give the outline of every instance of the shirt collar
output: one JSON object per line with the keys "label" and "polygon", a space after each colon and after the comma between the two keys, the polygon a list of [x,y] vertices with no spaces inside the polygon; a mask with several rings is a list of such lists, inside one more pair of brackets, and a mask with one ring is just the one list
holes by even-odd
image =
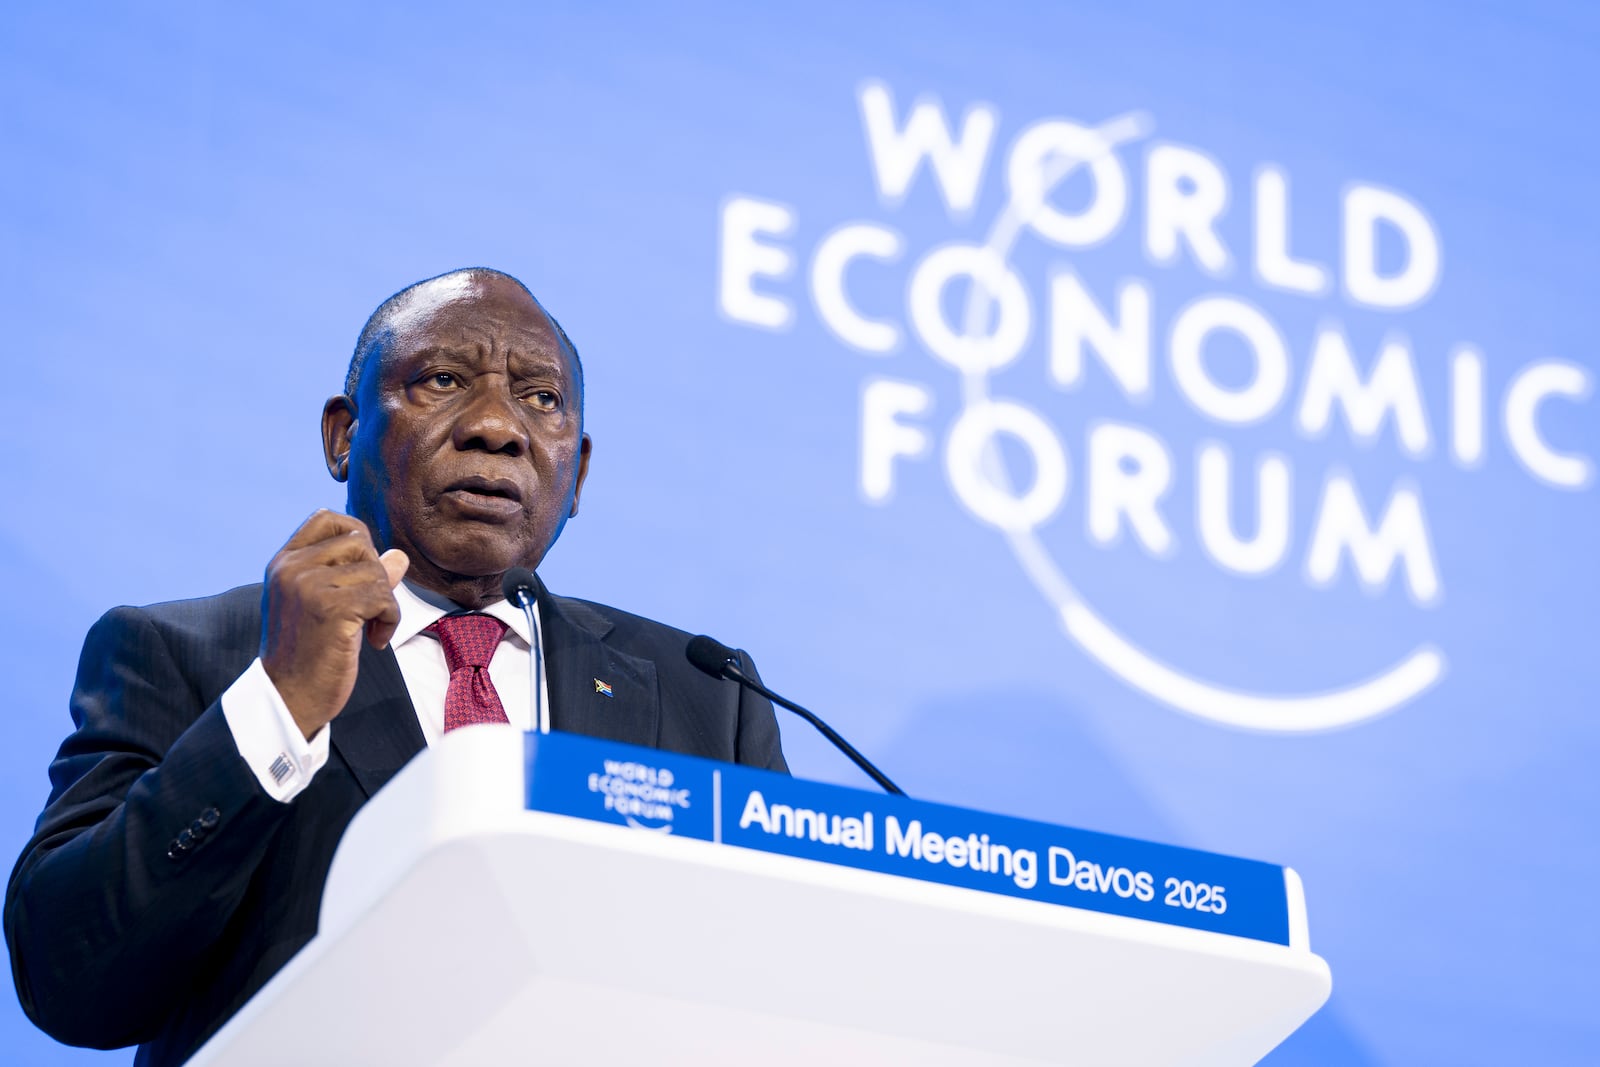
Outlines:
{"label": "shirt collar", "polygon": [[[445,615],[466,610],[442,595],[404,581],[393,590],[402,616],[391,642],[392,647],[399,647],[420,634],[430,625]],[[502,599],[479,609],[481,613],[494,616],[507,624],[508,632],[516,635],[523,647],[531,647],[531,637],[526,616],[522,609]],[[537,619],[539,605],[535,602],[534,611]]]}

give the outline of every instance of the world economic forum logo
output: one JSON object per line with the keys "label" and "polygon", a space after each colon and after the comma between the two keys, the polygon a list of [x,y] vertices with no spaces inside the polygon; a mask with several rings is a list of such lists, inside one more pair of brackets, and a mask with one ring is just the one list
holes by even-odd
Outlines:
{"label": "world economic forum logo", "polygon": [[[1082,388],[1091,360],[1133,407],[1148,400],[1160,370],[1190,412],[1221,433],[1284,418],[1304,440],[1328,436],[1337,421],[1362,446],[1388,440],[1408,459],[1442,448],[1460,470],[1480,468],[1491,432],[1531,477],[1557,490],[1584,490],[1594,481],[1591,459],[1553,446],[1540,419],[1548,401],[1583,402],[1592,390],[1588,371],[1570,362],[1546,358],[1519,366],[1498,396],[1489,396],[1484,355],[1470,342],[1449,350],[1443,425],[1431,426],[1411,343],[1394,332],[1373,356],[1358,354],[1338,320],[1326,318],[1298,353],[1261,304],[1229,290],[1188,299],[1165,324],[1163,352],[1151,282],[1131,275],[1097,286],[1087,279],[1088,251],[1104,244],[1130,223],[1130,185],[1142,181],[1144,260],[1160,268],[1191,268],[1207,278],[1229,279],[1235,256],[1248,259],[1260,291],[1342,299],[1356,309],[1399,315],[1423,305],[1435,291],[1442,269],[1441,241],[1433,220],[1410,196],[1376,184],[1350,180],[1339,197],[1339,269],[1295,253],[1290,231],[1290,175],[1274,163],[1256,163],[1248,191],[1254,247],[1232,251],[1219,235],[1219,220],[1237,195],[1224,164],[1200,147],[1156,139],[1152,117],[1136,112],[1093,124],[1051,117],[1024,127],[1003,153],[1004,204],[979,239],[924,245],[906,272],[904,316],[868,315],[852,295],[851,278],[910,259],[907,236],[885,222],[854,221],[835,226],[811,248],[804,269],[812,310],[839,342],[869,356],[895,352],[909,339],[959,377],[961,408],[940,434],[930,423],[934,392],[925,384],[874,374],[861,391],[859,487],[868,502],[887,503],[900,465],[940,457],[948,486],[967,513],[998,531],[1019,565],[1056,610],[1064,633],[1113,674],[1168,706],[1218,723],[1270,731],[1305,732],[1352,724],[1392,710],[1434,686],[1447,670],[1444,651],[1426,642],[1398,650],[1387,667],[1321,691],[1266,693],[1175,668],[1114,627],[1083,596],[1038,534],[1068,497],[1072,472],[1063,435],[1035,406],[997,391],[994,376],[1026,354],[1041,316],[1049,379],[1062,392]],[[1326,472],[1305,543],[1302,574],[1310,586],[1330,586],[1348,569],[1370,591],[1399,581],[1416,604],[1434,606],[1443,592],[1421,490],[1411,479],[1397,479],[1383,500],[1363,499],[1353,478],[1335,467]],[[934,183],[950,221],[969,221],[996,150],[997,113],[985,104],[967,108],[957,124],[933,96],[900,111],[888,86],[869,81],[856,94],[871,172],[886,210],[895,211],[918,179]],[[1195,536],[1212,565],[1237,576],[1260,576],[1281,566],[1290,554],[1291,462],[1285,455],[1265,450],[1247,471],[1224,442],[1205,439],[1194,449]],[[1175,538],[1162,504],[1177,477],[1171,445],[1149,425],[1103,419],[1087,426],[1082,474],[1087,537],[1102,546],[1129,537],[1155,558],[1170,553]],[[738,324],[785,331],[796,321],[797,208],[779,200],[736,193],[724,201],[720,218],[718,300],[722,315]],[[1027,241],[1071,252],[1084,269],[1054,268],[1034,289],[1016,261]],[[1245,353],[1250,370],[1244,381],[1216,373],[1214,351],[1220,345]],[[1031,476],[1019,485],[1002,456],[1001,442],[1026,454]],[[1256,520],[1248,536],[1233,521],[1247,486],[1256,503]]]}

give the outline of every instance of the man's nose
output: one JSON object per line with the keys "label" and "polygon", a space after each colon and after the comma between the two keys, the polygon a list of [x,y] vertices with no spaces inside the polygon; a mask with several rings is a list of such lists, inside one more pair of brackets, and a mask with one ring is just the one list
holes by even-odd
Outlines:
{"label": "man's nose", "polygon": [[520,402],[505,388],[486,382],[477,384],[469,393],[465,408],[460,411],[453,428],[453,439],[457,448],[464,451],[479,450],[517,456],[526,452],[530,446]]}

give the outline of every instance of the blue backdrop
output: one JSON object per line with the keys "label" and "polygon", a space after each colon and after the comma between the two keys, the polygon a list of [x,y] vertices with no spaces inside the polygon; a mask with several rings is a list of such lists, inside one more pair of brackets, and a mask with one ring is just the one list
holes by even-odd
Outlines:
{"label": "blue backdrop", "polygon": [[[0,14],[0,291],[11,389],[0,431],[8,462],[0,563],[10,597],[0,662],[11,689],[10,742],[0,750],[0,853],[16,855],[42,802],[82,633],[110,605],[200,595],[250,581],[307,512],[343,501],[322,468],[316,424],[367,312],[396,287],[459,265],[489,264],[520,276],[555,311],[585,355],[595,456],[582,511],[541,571],[555,590],[614,603],[750,649],[770,683],[822,712],[916,796],[1286,863],[1306,881],[1313,943],[1336,975],[1332,1001],[1270,1064],[1585,1064],[1597,1061],[1597,761],[1596,358],[1591,321],[1600,22],[1586,4],[1336,5],[843,5],[530,8],[517,4],[228,7],[15,5]],[[0,1035],[8,1063],[128,1062],[54,1046],[5,998]],[[797,774],[855,784],[854,770],[795,723],[785,742]]]}

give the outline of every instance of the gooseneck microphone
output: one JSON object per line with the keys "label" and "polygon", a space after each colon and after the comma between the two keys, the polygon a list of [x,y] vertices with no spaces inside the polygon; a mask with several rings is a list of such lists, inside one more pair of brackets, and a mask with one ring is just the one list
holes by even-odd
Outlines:
{"label": "gooseneck microphone", "polygon": [[545,707],[542,679],[542,641],[535,607],[536,585],[533,573],[526,568],[514,567],[503,574],[502,591],[508,601],[522,609],[528,622],[531,639],[531,653],[529,662],[530,698],[533,708],[533,728],[541,734],[549,733],[549,716]]}
{"label": "gooseneck microphone", "polygon": [[771,691],[741,668],[736,651],[705,635],[693,637],[687,644],[686,655],[690,663],[712,677],[736,682],[804,718],[888,793],[903,796],[904,792],[842,737],[812,712]]}

